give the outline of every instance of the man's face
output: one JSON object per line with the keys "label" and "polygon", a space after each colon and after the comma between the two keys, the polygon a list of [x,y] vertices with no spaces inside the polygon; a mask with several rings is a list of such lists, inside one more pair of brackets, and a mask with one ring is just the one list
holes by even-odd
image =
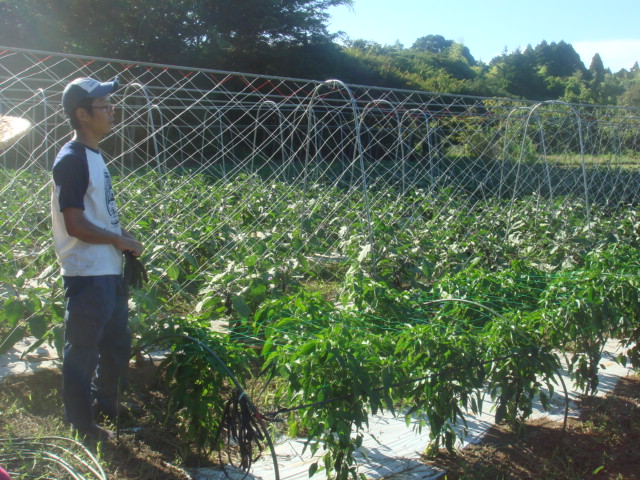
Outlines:
{"label": "man's face", "polygon": [[100,97],[93,100],[91,105],[92,115],[88,116],[87,123],[87,127],[99,135],[106,135],[111,129],[114,122],[114,106],[110,101],[110,97]]}

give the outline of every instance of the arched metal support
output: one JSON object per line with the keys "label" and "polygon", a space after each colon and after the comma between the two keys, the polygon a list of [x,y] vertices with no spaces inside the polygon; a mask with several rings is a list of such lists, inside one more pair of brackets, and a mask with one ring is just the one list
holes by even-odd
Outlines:
{"label": "arched metal support", "polygon": [[[375,265],[376,261],[370,207],[368,193],[363,151],[361,139],[360,123],[358,113],[357,103],[352,92],[341,80],[328,80],[316,86],[312,93],[307,112],[311,112],[316,101],[318,101],[319,93],[324,89],[330,89],[334,91],[340,90],[346,93],[353,117],[353,127],[355,131],[354,141],[355,145],[353,163],[359,162],[362,175],[362,187],[365,205],[368,235],[373,270],[375,274]],[[312,115],[308,113],[307,147],[306,150],[307,154],[305,160],[304,191],[306,196],[307,188],[307,176],[309,160],[309,151],[308,144],[312,134]]]}
{"label": "arched metal support", "polygon": [[221,109],[213,105],[208,107],[202,123],[202,130],[200,150],[202,161],[206,162],[207,159],[204,158],[204,151],[206,146],[210,143],[207,139],[209,137],[205,134],[209,131],[212,120],[217,120],[219,131],[221,159],[222,175],[224,180],[227,180],[226,159],[226,147],[224,141],[224,133],[225,129]]}
{"label": "arched metal support", "polygon": [[[49,145],[49,136],[48,109],[48,105],[47,100],[44,89],[40,88],[37,91],[37,95],[41,97],[41,101],[37,103],[42,105],[43,111],[43,121],[39,123],[41,123],[44,127],[42,131],[43,137],[43,150],[45,158],[44,159],[45,168],[50,169],[52,168],[53,164],[49,157],[50,152]],[[36,124],[35,120],[32,124]],[[35,116],[35,110],[34,113]]]}
{"label": "arched metal support", "polygon": [[[514,204],[516,200],[520,181],[520,175],[523,158],[526,150],[526,145],[529,125],[533,116],[535,118],[540,136],[540,140],[542,148],[542,156],[544,161],[547,185],[549,192],[550,198],[553,199],[554,195],[548,159],[547,145],[543,125],[539,115],[533,115],[533,107],[516,107],[511,110],[508,115],[505,124],[504,135],[503,158],[501,165],[501,173],[499,189],[499,199],[502,195],[502,188],[504,183],[503,166],[508,161],[509,129],[513,114],[517,111],[522,111],[526,112],[524,120],[524,130],[522,134],[522,140],[516,164],[516,176],[511,197],[509,210],[507,218],[507,225],[505,231],[505,241],[510,233],[511,220]],[[537,195],[540,196],[539,190]]]}
{"label": "arched metal support", "polygon": [[[433,185],[433,147],[431,141],[431,117],[427,112],[420,109],[409,109],[403,113],[400,121],[399,130],[399,141],[401,146],[402,166],[402,195],[406,195],[406,167],[409,155],[407,148],[407,143],[405,140],[405,120],[409,118],[417,118],[424,117],[424,121],[426,128],[426,135],[428,150],[428,159],[429,161],[428,176],[430,184]],[[414,132],[418,128],[413,128],[410,139],[412,137]]]}
{"label": "arched metal support", "polygon": [[[129,92],[132,90],[141,92],[145,101],[138,110],[143,109],[146,116],[146,123],[143,125],[146,129],[147,134],[145,140],[150,137],[154,150],[155,165],[162,176],[166,170],[165,160],[162,157],[161,152],[165,152],[165,148],[160,149],[158,142],[157,133],[163,129],[164,125],[162,114],[160,109],[157,105],[153,104],[145,86],[139,83],[134,83],[127,84],[124,90],[122,104],[122,122],[125,126],[122,130],[121,143],[121,154],[123,158],[121,165],[124,165],[124,157],[126,153],[131,153],[137,145],[133,145],[129,148],[125,149],[126,126],[128,125],[127,119],[128,107],[126,101],[130,96]],[[160,127],[156,129],[153,113],[157,112],[160,123]],[[133,112],[136,110],[131,106],[131,121],[133,124]],[[163,137],[160,141],[163,143]]]}
{"label": "arched metal support", "polygon": [[262,126],[266,131],[266,129],[260,122],[260,117],[263,107],[267,107],[271,112],[275,112],[278,117],[278,123],[279,149],[282,163],[286,163],[286,156],[284,148],[284,126],[285,120],[277,104],[271,100],[266,100],[259,103],[256,119],[254,125],[252,142],[251,165],[251,173],[254,173],[254,161],[258,150],[257,143],[257,135],[259,127]]}
{"label": "arched metal support", "polygon": [[[367,133],[369,129],[366,125],[365,121],[372,113],[376,109],[380,109],[384,114],[384,110],[381,106],[387,107],[390,116],[394,118],[396,122],[393,138],[394,144],[392,148],[395,149],[395,153],[394,158],[397,159],[400,148],[399,143],[400,141],[401,129],[396,108],[390,101],[382,99],[377,99],[368,103],[364,108],[360,117],[360,130],[361,134],[366,128]],[[402,162],[401,165],[402,185],[403,183],[402,193],[404,196],[404,165]],[[363,146],[363,154],[367,152],[371,144],[370,142],[365,149]],[[371,161],[377,163],[380,159],[371,159]],[[380,125],[380,123],[376,117],[376,123]]]}
{"label": "arched metal support", "polygon": [[529,116],[530,118],[534,113],[534,112],[542,106],[549,105],[561,105],[565,107],[568,107],[575,117],[576,121],[579,142],[583,182],[585,204],[587,220],[587,228],[590,233],[590,227],[591,221],[589,191],[587,180],[587,174],[586,167],[584,142],[582,128],[582,122],[579,114],[573,105],[563,101],[553,100],[537,103],[530,111]]}

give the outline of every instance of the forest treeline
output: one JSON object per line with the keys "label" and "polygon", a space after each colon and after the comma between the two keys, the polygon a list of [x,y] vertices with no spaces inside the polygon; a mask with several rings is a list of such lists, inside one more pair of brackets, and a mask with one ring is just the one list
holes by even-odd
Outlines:
{"label": "forest treeline", "polygon": [[523,98],[533,100],[561,100],[572,102],[640,107],[640,69],[637,62],[629,68],[614,72],[605,67],[599,54],[595,54],[587,67],[570,43],[551,41],[501,54],[487,63],[476,60],[467,46],[439,35],[426,33],[407,48],[400,44],[382,45],[372,41],[329,34],[327,30],[328,8],[336,5],[351,5],[353,0],[233,0],[113,0],[107,5],[96,0],[0,0],[0,45],[130,60],[318,80],[337,78],[349,83],[445,93]]}

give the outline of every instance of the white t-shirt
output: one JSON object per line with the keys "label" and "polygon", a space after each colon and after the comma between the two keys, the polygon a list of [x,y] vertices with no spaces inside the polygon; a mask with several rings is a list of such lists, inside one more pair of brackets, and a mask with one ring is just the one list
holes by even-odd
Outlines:
{"label": "white t-shirt", "polygon": [[51,201],[52,223],[55,249],[63,276],[121,275],[122,271],[122,253],[115,246],[108,244],[89,244],[67,234],[62,209],[69,207],[83,208],[85,217],[96,226],[121,235],[121,228],[110,175],[100,152],[92,149],[77,141],[71,141],[64,145],[56,158],[53,168],[53,183]]}

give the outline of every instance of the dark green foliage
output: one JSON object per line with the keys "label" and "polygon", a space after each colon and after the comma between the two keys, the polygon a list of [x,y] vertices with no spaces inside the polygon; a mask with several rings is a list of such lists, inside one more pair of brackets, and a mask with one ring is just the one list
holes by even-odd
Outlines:
{"label": "dark green foliage", "polygon": [[338,5],[350,5],[352,0],[245,0],[230,2],[218,0],[209,2],[164,0],[115,0],[107,7],[95,1],[5,0],[0,3],[0,45],[122,59],[321,80],[336,78],[353,84],[415,89],[434,92],[522,98],[537,100],[559,99],[571,102],[636,105],[638,69],[622,70],[614,74],[605,68],[598,53],[587,70],[573,47],[565,42],[542,42],[534,48],[529,46],[523,51],[506,52],[487,63],[478,63],[467,46],[439,35],[430,34],[418,38],[408,50],[401,45],[382,45],[363,39],[347,39],[340,46],[327,31],[328,7]]}
{"label": "dark green foliage", "polygon": [[303,44],[329,38],[326,28],[327,8],[334,5],[350,4],[350,0],[241,0],[233,2],[217,1],[136,0],[132,1],[116,0],[107,6],[97,1],[7,0],[0,3],[0,44],[19,47],[142,61],[206,67],[231,68],[232,64],[222,65],[223,60],[229,61],[239,56],[245,66],[271,45],[283,42],[289,44]]}

